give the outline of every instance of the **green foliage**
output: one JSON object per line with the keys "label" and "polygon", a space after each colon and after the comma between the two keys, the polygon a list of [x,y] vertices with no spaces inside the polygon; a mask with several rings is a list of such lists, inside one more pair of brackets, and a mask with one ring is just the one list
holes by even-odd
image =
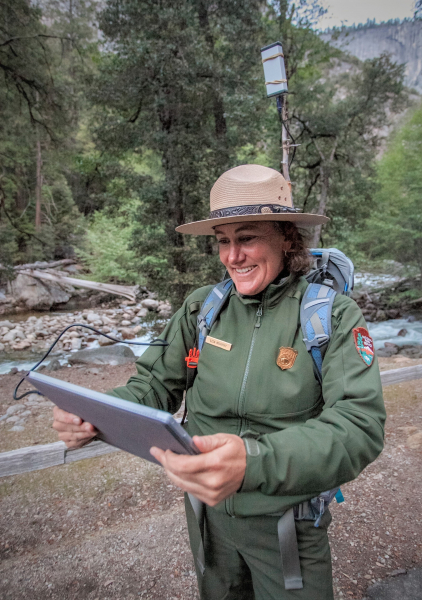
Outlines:
{"label": "green foliage", "polygon": [[133,230],[133,209],[130,205],[119,211],[119,214],[111,216],[103,212],[96,212],[93,216],[87,229],[83,247],[75,251],[77,255],[90,271],[88,278],[100,282],[110,282],[126,284],[144,284],[144,280],[139,270],[139,261],[136,260],[135,253],[129,249],[129,245]]}
{"label": "green foliage", "polygon": [[7,0],[0,5],[0,102],[2,109],[2,118],[0,124],[0,165],[3,171],[0,186],[0,226],[5,231],[0,240],[0,252],[8,264],[71,256],[80,236],[81,219],[68,184],[71,157],[77,145],[76,136],[79,118],[84,108],[82,81],[87,75],[93,28],[87,25],[92,12],[87,11],[88,2],[60,3],[62,10],[59,15],[55,11],[59,3],[47,1],[36,7],[25,0]]}
{"label": "green foliage", "polygon": [[[368,241],[375,231],[371,209],[380,176],[375,168],[375,156],[379,152],[380,130],[387,122],[389,113],[400,109],[402,70],[385,57],[362,63],[325,44],[312,29],[322,10],[316,0],[300,0],[294,5],[286,0],[171,0],[153,3],[148,0],[41,0],[34,4],[24,0],[6,0],[0,4],[0,103],[3,117],[0,123],[0,263],[8,266],[7,277],[12,276],[11,264],[72,256],[75,250],[90,270],[90,279],[128,283],[143,283],[178,306],[193,288],[219,280],[223,272],[213,238],[182,236],[174,231],[181,223],[202,219],[208,214],[209,190],[222,171],[240,164],[253,162],[280,169],[280,127],[274,100],[266,100],[259,48],[278,39],[282,40],[289,82],[289,128],[300,145],[292,171],[294,203],[308,211],[327,212],[332,221],[323,233],[323,244],[337,245],[362,261],[371,253],[378,261],[385,256],[414,261],[415,252],[399,242],[405,235],[415,236],[413,223],[397,225],[393,207],[382,225],[392,243],[389,251]],[[417,165],[413,165],[412,186],[406,189],[406,202],[417,195]],[[376,192],[379,206],[388,204],[381,192]],[[362,221],[371,225],[364,240]]]}
{"label": "green foliage", "polygon": [[417,265],[422,273],[422,166],[421,162],[422,140],[422,106],[415,110],[406,123],[392,138],[388,148],[377,168],[377,182],[379,187],[375,199],[375,207],[361,234],[362,246],[370,256],[391,258],[398,261]]}

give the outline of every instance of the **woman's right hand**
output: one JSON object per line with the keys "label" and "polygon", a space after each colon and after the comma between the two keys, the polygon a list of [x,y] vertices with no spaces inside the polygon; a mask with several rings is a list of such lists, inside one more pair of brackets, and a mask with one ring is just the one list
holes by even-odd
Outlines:
{"label": "woman's right hand", "polygon": [[53,410],[54,421],[53,422],[53,428],[58,432],[60,440],[64,441],[67,447],[73,449],[77,449],[82,447],[91,441],[98,433],[98,432],[92,424],[85,422],[79,417],[63,410],[55,406]]}

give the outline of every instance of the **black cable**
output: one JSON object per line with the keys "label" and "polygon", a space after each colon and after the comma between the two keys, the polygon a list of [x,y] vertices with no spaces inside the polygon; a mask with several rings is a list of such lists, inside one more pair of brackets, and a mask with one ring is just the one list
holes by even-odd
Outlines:
{"label": "black cable", "polygon": [[[125,340],[125,341],[114,338],[100,331],[93,327],[80,323],[76,323],[68,326],[62,331],[38,363],[30,369],[30,372],[35,370],[47,357],[64,333],[69,329],[73,327],[83,327],[90,330],[111,340],[119,343],[123,343],[135,345],[150,346],[166,346],[170,344],[168,342],[159,338],[154,339],[150,342],[133,342]],[[21,384],[25,381],[25,377],[20,380],[20,381],[15,388],[13,395],[13,400],[20,400],[30,394],[36,394],[43,396],[40,392],[34,390],[25,393],[20,396],[17,396],[17,392]]]}

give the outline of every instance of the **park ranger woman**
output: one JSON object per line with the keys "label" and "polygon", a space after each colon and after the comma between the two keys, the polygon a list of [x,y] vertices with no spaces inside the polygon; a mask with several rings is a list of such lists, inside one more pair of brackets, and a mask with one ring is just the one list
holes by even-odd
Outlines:
{"label": "park ranger woman", "polygon": [[[189,534],[197,570],[199,590],[203,600],[253,599],[260,600],[329,600],[333,598],[330,552],[327,531],[331,518],[327,509],[316,528],[314,520],[307,520],[310,499],[355,478],[382,451],[385,414],[377,361],[364,362],[353,331],[367,326],[354,300],[337,294],[332,311],[332,331],[322,368],[322,384],[315,375],[312,359],[305,346],[300,323],[300,305],[308,284],[303,276],[309,268],[309,256],[296,225],[308,226],[326,222],[325,216],[297,213],[292,205],[288,182],[276,171],[257,165],[242,165],[223,174],[211,189],[211,213],[208,219],[178,227],[180,233],[216,236],[221,260],[234,284],[222,309],[199,356],[196,377],[187,391],[188,430],[202,454],[195,456],[181,456],[152,447],[151,453],[164,467],[170,479],[185,491]],[[112,390],[115,396],[174,413],[179,409],[186,386],[186,358],[198,343],[197,317],[212,285],[193,291],[168,324],[161,336],[169,342],[167,347],[150,347],[137,361],[137,375],[130,378],[126,386]],[[54,426],[69,447],[79,447],[96,435],[93,426],[56,408]],[[295,530],[294,540],[285,524],[289,514]]]}

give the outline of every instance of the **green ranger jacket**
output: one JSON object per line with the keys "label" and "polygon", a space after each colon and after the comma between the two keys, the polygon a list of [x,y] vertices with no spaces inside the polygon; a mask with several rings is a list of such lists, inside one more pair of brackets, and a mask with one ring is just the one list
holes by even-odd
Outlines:
{"label": "green ranger jacket", "polygon": [[[217,505],[217,509],[238,517],[278,513],[355,478],[382,451],[385,414],[377,359],[368,368],[355,347],[353,328],[367,326],[356,303],[348,297],[337,295],[333,304],[332,335],[323,361],[322,389],[314,374],[312,358],[306,349],[300,324],[300,303],[308,284],[306,279],[289,276],[278,285],[270,284],[260,297],[241,297],[233,287],[229,300],[212,328],[211,335],[232,345],[230,351],[205,343],[200,355],[195,381],[187,393],[188,419],[187,430],[192,435],[207,435],[223,432],[242,436],[247,450],[247,465],[243,484],[236,494]],[[212,286],[206,286],[192,293],[172,318],[161,336],[170,343],[167,347],[150,347],[137,361],[137,375],[131,377],[125,387],[117,388],[110,393],[121,398],[174,413],[179,409],[186,385],[186,356],[196,343],[198,313]],[[298,353],[293,365],[283,370],[276,364],[280,348],[292,348]]]}

